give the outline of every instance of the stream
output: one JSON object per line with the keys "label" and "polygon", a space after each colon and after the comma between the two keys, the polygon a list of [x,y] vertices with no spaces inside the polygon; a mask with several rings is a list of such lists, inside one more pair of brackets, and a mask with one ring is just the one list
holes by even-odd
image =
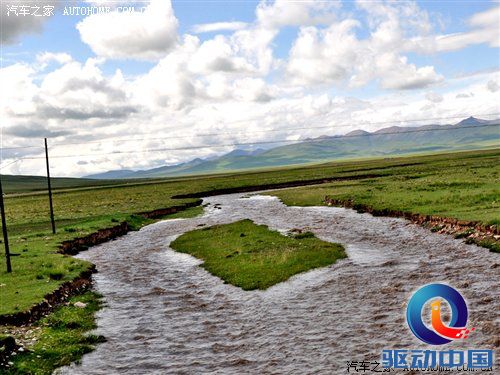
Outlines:
{"label": "stream", "polygon": [[[433,282],[444,282],[458,289],[467,300],[469,311],[469,325],[477,328],[468,339],[447,344],[445,349],[494,348],[500,334],[500,255],[442,234],[437,234],[402,219],[370,216],[349,209],[330,207],[288,207],[273,196],[233,194],[204,198],[205,213],[197,218],[160,221],[107,243],[93,247],[77,256],[96,264],[99,272],[94,275],[95,287],[105,297],[105,307],[97,313],[97,334],[105,336],[108,342],[98,345],[96,350],[84,356],[81,362],[58,370],[59,374],[190,374],[211,373],[234,374],[347,374],[347,361],[380,361],[382,349],[444,349],[427,346],[413,335],[406,324],[405,305],[412,293],[421,286]],[[229,223],[247,218],[283,233],[296,228],[311,231],[322,240],[342,243],[349,257],[331,266],[297,275],[264,291],[245,291],[227,284],[200,267],[200,261],[189,255],[176,252],[169,248],[170,242],[184,232],[216,224]]]}

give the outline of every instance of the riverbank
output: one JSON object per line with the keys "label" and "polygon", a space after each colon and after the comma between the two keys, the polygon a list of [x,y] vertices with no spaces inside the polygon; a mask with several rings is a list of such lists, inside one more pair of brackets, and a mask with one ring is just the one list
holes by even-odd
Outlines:
{"label": "riverbank", "polygon": [[383,209],[376,209],[367,205],[357,203],[351,200],[341,200],[332,198],[327,196],[324,200],[324,203],[329,206],[335,206],[354,209],[360,213],[367,212],[375,216],[399,217],[407,219],[432,231],[437,233],[451,235],[455,238],[462,239],[468,244],[475,244],[479,246],[487,248],[494,252],[500,253],[500,227],[496,225],[486,225],[476,221],[466,221],[430,215],[425,215],[395,210]]}
{"label": "riverbank", "polygon": [[25,326],[8,326],[0,327],[0,332],[11,339],[11,345],[7,347],[8,353],[0,357],[0,365],[1,373],[7,375],[31,374],[42,375],[50,375],[57,368],[71,363],[78,360],[85,354],[93,350],[96,345],[105,341],[104,337],[87,333],[96,327],[95,314],[102,306],[101,295],[88,291],[71,298],[65,303],[59,306],[49,315],[42,318],[33,324]]}

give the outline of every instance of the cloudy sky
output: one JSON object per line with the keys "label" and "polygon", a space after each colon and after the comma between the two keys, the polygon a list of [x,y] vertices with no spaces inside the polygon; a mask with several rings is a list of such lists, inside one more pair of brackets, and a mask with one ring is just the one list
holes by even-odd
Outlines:
{"label": "cloudy sky", "polygon": [[[43,137],[49,137],[53,174],[60,176],[77,176],[114,169],[143,169],[226,153],[233,149],[258,147],[258,142],[279,141],[346,133],[357,128],[371,130],[394,125],[412,126],[430,123],[452,123],[470,115],[491,119],[500,117],[500,8],[497,1],[303,1],[236,1],[154,0],[141,2],[109,1],[1,1],[2,41],[0,83],[1,90],[0,109],[2,132],[2,173],[43,174]],[[24,5],[44,7],[54,6],[53,16],[23,15],[19,12]],[[108,6],[108,12],[88,15],[91,6]]]}

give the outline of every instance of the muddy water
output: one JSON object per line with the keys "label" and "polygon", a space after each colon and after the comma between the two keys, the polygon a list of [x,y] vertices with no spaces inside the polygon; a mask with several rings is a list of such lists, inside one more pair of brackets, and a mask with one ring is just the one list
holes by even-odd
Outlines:
{"label": "muddy water", "polygon": [[[499,336],[500,286],[498,279],[500,272],[500,255],[421,228],[401,219],[376,217],[341,208],[323,207],[286,207],[276,197],[227,195],[204,199],[209,204],[202,217],[161,221],[109,243],[94,247],[79,256],[96,264],[99,271],[95,276],[95,284],[106,300],[106,307],[99,312],[97,332],[109,340],[83,358],[82,363],[63,369],[62,374],[196,374],[200,373],[263,374],[346,373],[346,361],[377,360],[383,348],[425,348],[406,327],[404,304],[415,289],[428,282],[445,282],[459,289],[468,300],[471,323],[477,330],[463,343],[451,343],[446,348],[478,348],[493,347],[494,338]],[[320,239],[345,244],[349,257],[331,266],[298,275],[265,291],[244,292],[207,273],[196,258],[170,250],[169,243],[182,233],[206,225],[231,222],[248,217],[256,222],[284,232],[296,228],[313,231]]]}

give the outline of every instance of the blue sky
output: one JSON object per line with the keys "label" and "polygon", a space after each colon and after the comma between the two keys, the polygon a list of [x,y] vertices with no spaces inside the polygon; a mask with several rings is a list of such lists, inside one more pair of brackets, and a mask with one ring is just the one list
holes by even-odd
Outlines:
{"label": "blue sky", "polygon": [[[2,130],[3,147],[30,145],[36,137],[46,134],[59,144],[82,141],[83,157],[70,158],[58,169],[61,174],[76,175],[116,168],[145,168],[228,152],[230,148],[207,148],[163,157],[145,154],[141,159],[91,156],[116,147],[118,140],[136,135],[147,141],[137,142],[133,147],[145,149],[165,142],[155,141],[153,135],[188,134],[185,138],[167,143],[174,146],[238,142],[244,139],[266,140],[270,137],[296,139],[321,135],[322,130],[310,129],[300,134],[286,130],[289,124],[331,124],[333,133],[340,134],[359,127],[372,131],[380,121],[395,120],[404,125],[423,119],[499,112],[499,41],[500,7],[493,1],[245,1],[188,1],[148,0],[141,3],[121,1],[109,3],[110,13],[90,16],[63,16],[65,2],[38,0],[39,5],[56,5],[54,17],[6,17],[6,4],[2,3],[2,78],[4,86],[1,111],[7,120]],[[11,173],[34,173],[40,170],[36,160],[27,159],[11,166]],[[214,130],[238,130],[232,137],[204,138],[198,135]],[[6,163],[17,157],[35,157],[35,150],[1,154]],[[117,6],[145,7],[146,12],[129,14],[118,13]],[[244,132],[248,130],[273,129],[257,138]],[[77,7],[97,5],[98,1],[80,2]]]}

